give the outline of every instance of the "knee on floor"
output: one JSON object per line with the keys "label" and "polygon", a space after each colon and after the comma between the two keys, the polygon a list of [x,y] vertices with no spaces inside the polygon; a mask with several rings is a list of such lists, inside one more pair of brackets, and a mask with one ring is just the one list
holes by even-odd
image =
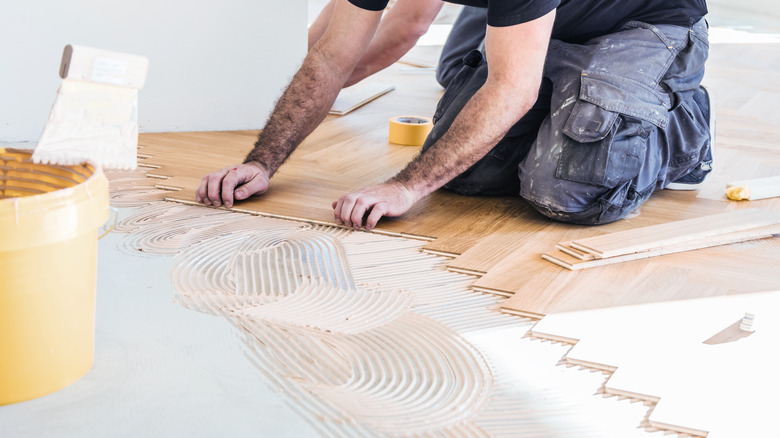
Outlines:
{"label": "knee on floor", "polygon": [[630,214],[649,197],[650,193],[644,194],[637,193],[632,186],[628,184],[612,189],[605,189],[586,184],[579,184],[575,187],[570,184],[559,183],[552,186],[551,190],[544,191],[531,189],[521,190],[521,195],[538,211],[543,215],[553,220],[566,223],[585,225],[599,225],[611,223],[626,217]]}

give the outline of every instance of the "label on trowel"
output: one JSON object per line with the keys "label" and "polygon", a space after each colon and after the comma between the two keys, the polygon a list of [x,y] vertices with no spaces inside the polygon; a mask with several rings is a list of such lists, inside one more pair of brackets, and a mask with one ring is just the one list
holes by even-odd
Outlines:
{"label": "label on trowel", "polygon": [[136,89],[140,89],[144,87],[149,60],[142,56],[93,48],[74,45],[67,45],[64,50],[60,68],[60,78],[65,79],[79,81],[93,82]]}
{"label": "label on trowel", "polygon": [[95,59],[92,71],[91,78],[92,81],[117,85],[123,85],[124,79],[127,72],[128,64],[127,60],[98,56]]}

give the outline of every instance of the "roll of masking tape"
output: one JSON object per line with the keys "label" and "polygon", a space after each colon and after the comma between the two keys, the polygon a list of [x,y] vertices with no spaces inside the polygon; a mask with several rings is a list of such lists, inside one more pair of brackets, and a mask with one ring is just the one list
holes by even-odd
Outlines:
{"label": "roll of masking tape", "polygon": [[404,116],[390,118],[389,125],[389,142],[400,145],[421,146],[424,142],[431,130],[433,125],[430,119],[422,117]]}

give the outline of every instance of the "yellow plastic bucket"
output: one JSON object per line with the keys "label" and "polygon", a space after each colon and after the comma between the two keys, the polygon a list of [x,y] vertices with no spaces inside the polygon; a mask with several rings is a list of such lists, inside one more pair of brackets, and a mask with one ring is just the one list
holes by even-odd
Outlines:
{"label": "yellow plastic bucket", "polygon": [[35,164],[30,161],[31,151],[0,148],[0,405],[32,399],[61,389],[82,377],[92,366],[94,354],[95,297],[98,230],[109,216],[108,182],[100,168],[86,164],[75,166],[62,166]]}

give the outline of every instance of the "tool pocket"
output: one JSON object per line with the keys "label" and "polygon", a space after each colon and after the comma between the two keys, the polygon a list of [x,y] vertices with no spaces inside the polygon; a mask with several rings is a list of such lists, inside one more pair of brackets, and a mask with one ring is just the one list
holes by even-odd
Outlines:
{"label": "tool pocket", "polygon": [[613,188],[636,177],[645,158],[648,138],[654,127],[664,128],[670,122],[666,102],[657,92],[633,80],[605,74],[584,72],[581,78],[580,94],[563,128],[563,133],[568,137],[562,148],[561,156],[556,169],[556,176],[561,179]]}

